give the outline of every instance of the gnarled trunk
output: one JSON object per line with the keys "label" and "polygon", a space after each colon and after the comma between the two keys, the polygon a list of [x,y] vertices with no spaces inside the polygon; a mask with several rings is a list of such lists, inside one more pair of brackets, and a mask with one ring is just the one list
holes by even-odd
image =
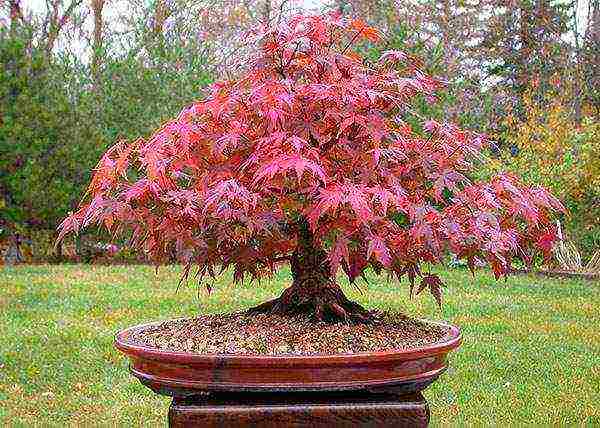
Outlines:
{"label": "gnarled trunk", "polygon": [[298,245],[290,260],[293,281],[291,286],[284,291],[280,297],[262,304],[250,309],[249,312],[254,313],[264,312],[282,315],[290,315],[302,313],[312,313],[317,320],[340,321],[340,320],[365,322],[371,319],[372,315],[360,305],[348,299],[332,276],[326,253],[319,247],[315,243],[308,224],[304,219],[298,223]]}

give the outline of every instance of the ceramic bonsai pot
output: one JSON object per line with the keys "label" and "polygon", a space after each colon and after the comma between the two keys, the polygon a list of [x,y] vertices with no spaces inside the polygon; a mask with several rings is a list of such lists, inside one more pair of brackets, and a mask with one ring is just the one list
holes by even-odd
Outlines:
{"label": "ceramic bonsai pot", "polygon": [[421,391],[431,384],[448,367],[447,354],[460,345],[461,337],[458,327],[449,326],[447,335],[436,343],[416,349],[366,353],[299,356],[209,355],[181,352],[172,352],[145,347],[131,343],[128,339],[133,332],[149,325],[145,324],[132,327],[117,333],[114,346],[130,358],[130,372],[156,393],[176,397],[183,397],[205,392],[230,391],[246,392],[317,391],[338,391],[390,389],[410,393]]}
{"label": "ceramic bonsai pot", "polygon": [[[446,335],[436,343],[415,349],[367,353],[300,356],[215,355],[165,351],[133,344],[129,339],[136,330],[143,329],[152,324],[143,324],[126,329],[116,334],[115,347],[129,357],[131,373],[154,392],[174,398],[169,414],[170,426],[195,426],[201,420],[203,426],[279,426],[283,425],[304,426],[319,426],[319,420],[326,425],[338,420],[374,420],[378,417],[385,417],[376,426],[403,426],[399,421],[407,421],[409,426],[426,426],[429,419],[428,405],[420,393],[443,373],[448,365],[448,353],[461,345],[460,329],[448,325]],[[320,413],[325,407],[330,409],[325,417]]]}

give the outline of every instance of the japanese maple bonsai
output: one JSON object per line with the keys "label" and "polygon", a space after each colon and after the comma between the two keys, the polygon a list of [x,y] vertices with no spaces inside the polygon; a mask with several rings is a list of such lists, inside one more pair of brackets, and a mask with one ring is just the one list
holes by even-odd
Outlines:
{"label": "japanese maple bonsai", "polygon": [[361,38],[377,43],[381,34],[361,22],[334,15],[312,16],[299,15],[257,36],[257,54],[237,80],[215,82],[206,98],[191,105],[149,137],[132,143],[120,142],[106,152],[95,171],[84,203],[60,225],[60,237],[91,225],[102,225],[115,236],[129,237],[131,245],[142,250],[159,264],[174,257],[185,266],[183,280],[196,265],[199,278],[230,269],[236,282],[268,276],[289,262],[293,281],[280,297],[251,308],[250,312],[283,315],[308,314],[316,321],[370,323],[378,315],[347,298],[335,280],[340,268],[352,283],[369,269],[409,280],[411,295],[427,288],[441,304],[442,280],[435,274],[423,273],[420,266],[440,264],[449,252],[473,265],[477,259],[488,262],[497,277],[507,273],[513,258],[532,258],[537,250],[548,254],[555,236],[551,219],[553,212],[562,209],[560,203],[543,189],[524,187],[514,176],[501,175],[488,182],[476,182],[471,177],[482,157],[484,138],[450,124],[422,119],[410,106],[417,98],[432,97],[443,84],[420,70],[418,61],[399,51],[387,51],[373,64],[351,50]]}

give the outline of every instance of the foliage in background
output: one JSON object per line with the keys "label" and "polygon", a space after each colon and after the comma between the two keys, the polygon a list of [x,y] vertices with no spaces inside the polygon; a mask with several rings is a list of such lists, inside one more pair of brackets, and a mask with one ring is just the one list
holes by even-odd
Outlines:
{"label": "foliage in background", "polygon": [[497,136],[511,151],[502,151],[501,156],[490,163],[491,171],[510,170],[522,177],[526,182],[543,184],[562,200],[570,212],[565,221],[570,239],[575,240],[587,257],[600,247],[600,123],[592,117],[584,117],[579,125],[565,104],[564,97],[556,94],[550,94],[544,99],[535,99],[529,95],[524,96],[522,103],[524,107],[520,118],[515,114],[508,114],[503,125],[504,131]]}
{"label": "foliage in background", "polygon": [[23,244],[34,243],[22,249],[23,258],[30,260],[50,259],[52,255],[51,246],[46,245],[42,230],[53,231],[60,219],[75,207],[90,178],[90,172],[106,148],[118,139],[127,139],[146,134],[193,100],[192,96],[211,80],[202,57],[189,41],[186,46],[166,42],[164,38],[146,41],[144,50],[136,55],[133,42],[129,54],[121,57],[106,57],[95,74],[91,73],[90,64],[84,64],[67,55],[48,55],[45,49],[37,48],[35,28],[24,24],[15,28],[0,28],[0,222],[0,240],[11,241],[16,234],[28,237],[19,241]]}
{"label": "foliage in background", "polygon": [[[191,102],[194,94],[216,74],[233,77],[241,70],[231,67],[249,56],[247,30],[260,23],[274,22],[307,3],[297,0],[153,0],[122,0],[113,3],[107,0],[51,0],[32,10],[32,3],[21,0],[0,1],[0,41],[2,54],[0,92],[0,239],[18,232],[31,238],[36,230],[55,226],[55,219],[68,210],[101,152],[116,139],[144,135]],[[510,0],[441,1],[423,0],[329,0],[322,3],[347,15],[357,16],[384,30],[388,49],[397,48],[424,58],[423,69],[446,80],[446,89],[438,94],[436,105],[425,99],[415,109],[425,116],[447,120],[496,135],[507,131],[501,127],[510,112],[520,121],[526,120],[523,93],[543,97],[557,75],[561,83],[572,82],[573,88],[563,105],[578,127],[585,120],[597,122],[600,115],[597,53],[600,48],[600,1]],[[599,222],[585,209],[565,226],[575,236]],[[493,156],[506,156],[511,146],[493,147]],[[45,168],[49,173],[48,181],[38,175]],[[15,67],[37,71],[18,74]],[[376,57],[372,46],[364,46]]]}
{"label": "foliage in background", "polygon": [[25,38],[8,36],[4,30],[0,34],[0,104],[2,115],[0,126],[0,185],[2,201],[2,215],[5,221],[30,227],[50,229],[75,200],[74,192],[78,191],[89,178],[89,172],[83,170],[80,165],[93,166],[101,150],[106,147],[97,129],[89,124],[88,116],[81,110],[58,77],[69,70],[61,62],[49,63],[42,52],[35,48],[28,52]]}
{"label": "foliage in background", "polygon": [[448,85],[445,95],[449,101],[441,113],[446,119],[488,132],[499,132],[498,125],[509,111],[521,113],[523,93],[534,94],[542,97],[555,86],[555,79],[574,87],[565,105],[579,124],[586,111],[597,120],[600,113],[598,106],[598,68],[597,53],[600,48],[600,0],[589,0],[586,8],[578,1],[536,0],[476,0],[467,2],[460,0],[437,1],[433,0],[329,0],[327,6],[345,14],[362,18],[384,30],[388,45],[419,53],[424,60],[426,69],[445,79]]}

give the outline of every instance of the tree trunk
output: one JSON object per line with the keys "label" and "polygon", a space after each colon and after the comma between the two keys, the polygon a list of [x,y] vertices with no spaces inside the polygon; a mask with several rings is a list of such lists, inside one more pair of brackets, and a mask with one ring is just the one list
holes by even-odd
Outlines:
{"label": "tree trunk", "polygon": [[332,276],[326,253],[314,242],[312,233],[307,222],[304,218],[297,225],[298,244],[290,260],[293,281],[291,286],[284,291],[280,297],[249,309],[249,313],[269,313],[281,315],[311,314],[319,321],[344,321],[367,322],[373,318],[371,313],[358,304],[349,300]]}
{"label": "tree trunk", "polygon": [[20,246],[21,242],[21,236],[17,233],[9,237],[9,246],[4,257],[4,263],[7,265],[13,265],[18,264],[24,262],[24,259],[21,250]]}
{"label": "tree trunk", "polygon": [[587,26],[584,37],[584,41],[583,76],[584,74],[583,84],[585,87],[585,99],[594,109],[594,113],[596,116],[600,115],[600,98],[598,95],[600,84],[600,62],[597,54],[600,48],[600,1],[594,0],[589,2],[588,9],[588,18]]}
{"label": "tree trunk", "polygon": [[533,18],[531,8],[528,4],[522,3],[519,16],[520,20],[519,24],[520,38],[521,43],[518,55],[519,68],[515,80],[521,92],[527,87],[530,76],[529,65],[530,58],[532,51],[531,27]]}
{"label": "tree trunk", "polygon": [[65,25],[72,17],[75,10],[84,0],[72,0],[61,17],[59,12],[59,8],[63,1],[57,1],[53,3],[52,11],[48,11],[45,25],[47,29],[46,33],[47,39],[45,48],[47,56],[50,57],[51,53],[61,31]]}
{"label": "tree trunk", "polygon": [[157,0],[157,1],[154,13],[154,19],[153,34],[155,39],[161,37],[162,37],[166,20],[170,16],[171,12],[167,3],[163,0]]}
{"label": "tree trunk", "polygon": [[105,0],[92,0],[92,8],[94,21],[93,36],[93,50],[91,68],[95,91],[99,89],[101,72],[100,74],[100,66],[102,61],[103,53],[103,9],[105,5]]}
{"label": "tree trunk", "polygon": [[265,0],[263,7],[262,16],[262,21],[264,25],[268,25],[270,23],[271,13],[271,0]]}
{"label": "tree trunk", "polygon": [[15,35],[14,34],[18,26],[22,24],[23,16],[20,4],[20,0],[9,0],[10,18],[11,23],[10,28],[11,35]]}

